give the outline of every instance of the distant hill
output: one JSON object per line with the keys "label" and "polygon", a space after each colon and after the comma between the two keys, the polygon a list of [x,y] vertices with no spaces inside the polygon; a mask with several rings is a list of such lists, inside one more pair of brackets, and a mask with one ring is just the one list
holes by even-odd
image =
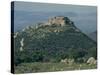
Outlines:
{"label": "distant hill", "polygon": [[18,64],[24,62],[60,62],[61,59],[68,58],[72,58],[76,60],[76,62],[78,58],[86,58],[86,59],[92,56],[96,58],[96,42],[95,42],[92,40],[86,35],[80,31],[68,17],[60,16],[55,17],[49,18],[47,22],[43,23],[38,23],[37,25],[29,26],[23,29],[22,31],[14,33],[14,37],[15,43],[14,41],[15,60],[15,64]]}
{"label": "distant hill", "polygon": [[97,42],[97,31],[96,31],[94,32],[93,32],[87,35],[90,37],[90,38]]}

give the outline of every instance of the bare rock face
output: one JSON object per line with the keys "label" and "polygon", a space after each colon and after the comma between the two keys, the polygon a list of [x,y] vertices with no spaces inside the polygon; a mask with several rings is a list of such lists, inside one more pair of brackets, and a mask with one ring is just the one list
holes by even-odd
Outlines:
{"label": "bare rock face", "polygon": [[20,42],[21,48],[20,46],[20,51],[23,51],[24,42],[24,38],[22,38]]}
{"label": "bare rock face", "polygon": [[50,18],[48,21],[48,25],[54,25],[52,24],[64,26],[65,24],[69,23],[70,20],[66,17],[61,16],[57,16],[57,17]]}

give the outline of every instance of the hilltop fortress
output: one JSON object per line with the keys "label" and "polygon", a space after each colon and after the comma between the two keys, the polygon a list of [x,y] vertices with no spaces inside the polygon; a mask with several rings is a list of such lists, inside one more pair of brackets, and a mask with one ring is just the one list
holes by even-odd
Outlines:
{"label": "hilltop fortress", "polygon": [[58,16],[56,17],[49,18],[47,22],[45,23],[39,23],[40,27],[42,25],[43,26],[47,26],[45,25],[49,26],[53,25],[62,26],[69,25],[73,25],[73,22],[68,19],[70,18],[62,16]]}
{"label": "hilltop fortress", "polygon": [[67,17],[59,16],[58,17],[54,17],[49,19],[48,22],[49,26],[50,25],[54,24],[63,26],[69,22],[69,19]]}

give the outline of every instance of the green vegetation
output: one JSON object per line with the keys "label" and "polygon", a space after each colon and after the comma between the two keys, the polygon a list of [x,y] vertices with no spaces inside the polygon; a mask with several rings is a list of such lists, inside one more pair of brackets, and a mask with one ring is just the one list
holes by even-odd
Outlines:
{"label": "green vegetation", "polygon": [[16,67],[15,68],[15,73],[26,73],[39,72],[46,72],[59,71],[65,71],[68,70],[66,71],[71,70],[79,70],[90,69],[94,69],[98,67],[95,65],[81,64],[73,64],[59,63],[46,63],[36,62],[34,63],[23,63],[19,65]]}
{"label": "green vegetation", "polygon": [[[91,57],[95,57],[93,58],[97,59],[97,54],[96,43],[83,33],[74,26],[74,24],[66,23],[70,25],[66,25],[62,26],[52,25],[48,25],[50,26],[45,25],[34,27],[35,26],[28,27],[24,30],[19,32],[18,33],[16,37],[17,38],[14,38],[14,58],[15,69],[16,73],[27,72],[51,71],[56,71],[55,67],[59,69],[56,69],[60,71],[61,69],[66,70],[72,70],[80,68],[78,66],[78,64],[83,64],[81,65],[83,66],[79,69],[83,69],[95,68],[96,64],[91,66],[91,65],[86,64],[86,61]],[[75,64],[69,65],[65,63],[60,63],[62,59],[67,59],[65,58],[70,59],[74,59],[74,63],[79,63],[77,64]],[[51,69],[54,67],[54,70]],[[23,43],[22,45],[21,47],[21,43]],[[68,66],[70,67],[72,68],[68,68]],[[24,39],[23,41],[21,40]],[[56,63],[56,67],[55,65]],[[42,70],[41,68],[42,66]],[[61,68],[62,67],[64,68]]]}

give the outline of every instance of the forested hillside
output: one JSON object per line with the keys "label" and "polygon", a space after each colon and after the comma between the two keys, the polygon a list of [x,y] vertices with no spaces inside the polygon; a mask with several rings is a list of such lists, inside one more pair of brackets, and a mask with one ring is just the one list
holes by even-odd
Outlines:
{"label": "forested hillside", "polygon": [[75,27],[74,22],[72,22],[68,17],[56,16],[58,17],[54,17],[47,20],[49,21],[45,23],[39,23],[35,25],[31,26],[25,27],[22,31],[14,33],[14,61],[15,65],[17,65],[23,63],[41,62],[61,62],[62,59],[66,59],[66,58],[70,59],[74,59],[76,63],[81,63],[86,62],[87,59],[91,57],[94,57],[96,60],[97,58],[96,42],[92,40],[78,29],[79,28]]}

